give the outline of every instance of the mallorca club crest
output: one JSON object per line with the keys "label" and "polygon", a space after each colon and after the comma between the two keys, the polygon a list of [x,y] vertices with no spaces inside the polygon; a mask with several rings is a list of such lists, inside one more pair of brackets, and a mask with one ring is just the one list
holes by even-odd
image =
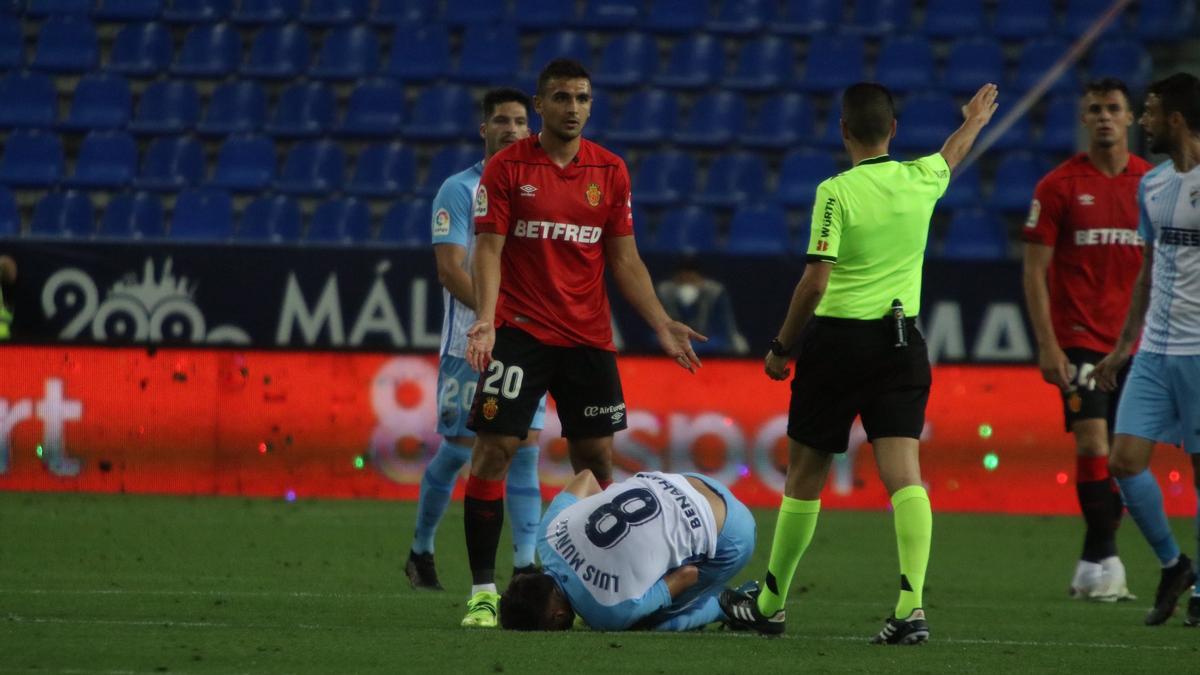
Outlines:
{"label": "mallorca club crest", "polygon": [[599,185],[596,183],[590,183],[586,191],[586,196],[589,204],[593,207],[599,206],[602,195]]}
{"label": "mallorca club crest", "polygon": [[498,412],[498,401],[496,397],[488,397],[482,405],[482,413],[484,418],[489,421],[494,420]]}

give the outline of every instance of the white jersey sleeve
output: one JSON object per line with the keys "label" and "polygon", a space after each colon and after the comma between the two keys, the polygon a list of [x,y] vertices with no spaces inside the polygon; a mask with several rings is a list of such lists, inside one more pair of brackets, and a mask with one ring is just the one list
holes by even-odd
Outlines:
{"label": "white jersey sleeve", "polygon": [[1140,350],[1169,355],[1200,355],[1200,166],[1186,173],[1178,173],[1169,160],[1147,174],[1139,187],[1140,233],[1145,240],[1153,243],[1153,271],[1150,302],[1146,315]]}

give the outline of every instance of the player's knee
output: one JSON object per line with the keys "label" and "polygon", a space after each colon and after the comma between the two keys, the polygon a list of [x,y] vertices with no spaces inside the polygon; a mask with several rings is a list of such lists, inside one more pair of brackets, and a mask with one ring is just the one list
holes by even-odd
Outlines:
{"label": "player's knee", "polygon": [[1110,474],[1118,479],[1131,477],[1143,471],[1146,467],[1138,465],[1139,463],[1128,457],[1120,453],[1112,453],[1108,459],[1108,465]]}

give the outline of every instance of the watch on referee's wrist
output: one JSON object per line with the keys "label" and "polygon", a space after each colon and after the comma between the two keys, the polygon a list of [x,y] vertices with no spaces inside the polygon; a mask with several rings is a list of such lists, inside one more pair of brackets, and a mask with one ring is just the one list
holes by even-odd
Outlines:
{"label": "watch on referee's wrist", "polygon": [[771,353],[777,356],[784,357],[788,356],[790,350],[784,346],[777,336],[771,340],[769,348]]}

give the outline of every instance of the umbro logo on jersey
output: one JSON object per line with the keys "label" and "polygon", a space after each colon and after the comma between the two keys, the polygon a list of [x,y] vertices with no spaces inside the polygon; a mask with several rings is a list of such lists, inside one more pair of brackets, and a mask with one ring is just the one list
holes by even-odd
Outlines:
{"label": "umbro logo on jersey", "polygon": [[526,197],[535,197],[538,188],[532,185],[527,184],[520,187],[521,196]]}
{"label": "umbro logo on jersey", "polygon": [[1095,197],[1090,194],[1085,193],[1078,195],[1078,200],[1080,205],[1085,206],[1090,206],[1094,205],[1095,201]]}

